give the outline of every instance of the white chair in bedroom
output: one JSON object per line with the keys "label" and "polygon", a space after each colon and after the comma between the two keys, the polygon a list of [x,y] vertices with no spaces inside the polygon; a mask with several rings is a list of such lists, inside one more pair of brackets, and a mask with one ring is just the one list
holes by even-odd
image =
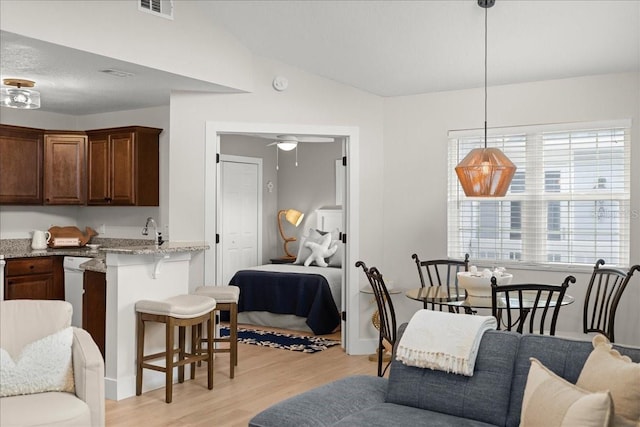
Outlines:
{"label": "white chair in bedroom", "polygon": [[[207,296],[216,300],[216,311],[229,311],[229,326],[230,332],[228,337],[214,337],[214,349],[214,353],[230,353],[230,378],[234,378],[234,370],[238,363],[237,344],[238,339],[237,334],[238,300],[239,302],[240,289],[236,286],[201,286],[196,289],[195,294],[200,295]],[[218,348],[215,344],[220,342],[229,343],[229,347]],[[207,341],[203,337],[198,345],[200,350],[203,343]]]}

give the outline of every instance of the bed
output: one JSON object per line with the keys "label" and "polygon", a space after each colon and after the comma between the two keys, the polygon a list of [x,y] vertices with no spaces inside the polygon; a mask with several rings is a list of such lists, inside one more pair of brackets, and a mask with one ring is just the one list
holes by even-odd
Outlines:
{"label": "bed", "polygon": [[230,284],[240,287],[240,296],[238,306],[238,322],[243,323],[306,331],[319,335],[331,333],[339,328],[341,319],[340,314],[342,278],[342,268],[283,264],[269,264],[240,270],[230,279]]}
{"label": "bed", "polygon": [[[304,243],[306,239],[319,237],[328,233],[332,233],[332,245],[337,241],[342,225],[342,210],[338,208],[325,208],[316,210],[316,229],[311,229],[300,239],[296,264],[271,264],[245,268],[235,273],[229,283],[240,288],[238,321],[240,323],[311,332],[317,335],[332,333],[340,327],[341,321],[342,270],[343,248],[340,242],[338,251],[328,260],[330,267],[307,266],[301,265],[307,256]],[[318,230],[332,230],[327,232]]]}

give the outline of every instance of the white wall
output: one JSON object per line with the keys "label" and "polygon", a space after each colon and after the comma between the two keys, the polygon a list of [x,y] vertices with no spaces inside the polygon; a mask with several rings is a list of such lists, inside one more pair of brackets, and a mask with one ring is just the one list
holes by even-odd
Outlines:
{"label": "white wall", "polygon": [[[170,168],[172,176],[179,175],[192,184],[187,188],[182,188],[174,178],[170,183],[170,225],[173,235],[179,239],[192,240],[202,239],[205,230],[204,205],[204,194],[215,189],[204,188],[205,156],[212,156],[215,152],[213,147],[205,147],[205,125],[206,121],[293,124],[302,125],[359,127],[360,167],[360,208],[359,223],[361,239],[353,244],[359,244],[361,258],[381,259],[382,247],[379,240],[379,232],[382,228],[382,200],[379,193],[383,186],[382,147],[382,99],[267,59],[255,59],[254,64],[255,92],[250,94],[218,95],[209,94],[173,93],[171,99],[171,139]],[[194,258],[194,268],[201,270],[191,272],[192,288],[204,279],[204,269],[214,269],[213,265],[205,266],[202,259]],[[289,78],[289,88],[283,92],[276,92],[271,85],[272,80],[277,74]],[[368,324],[370,312],[366,314],[367,330],[361,333],[374,337],[374,329]],[[360,301],[365,310],[370,310],[369,296],[361,296]],[[359,284],[349,284],[351,288],[364,286],[364,277]]]}
{"label": "white wall", "polygon": [[[385,211],[383,258],[380,263],[386,276],[394,278],[396,283],[407,288],[419,286],[414,262],[410,257],[415,251],[422,259],[447,258],[447,131],[454,129],[483,128],[483,89],[474,89],[385,99],[384,152],[385,179],[383,196]],[[567,122],[593,121],[632,118],[631,212],[640,212],[640,152],[638,142],[640,115],[640,73],[629,73],[490,87],[488,95],[488,122],[490,127]],[[640,299],[640,277],[636,277],[625,293],[625,299],[619,307],[616,329],[616,341],[640,345],[640,315],[636,305]],[[560,329],[580,329],[581,311],[589,274],[575,273],[578,283],[570,286],[568,293],[576,297],[575,303],[562,309],[559,322]],[[571,272],[565,271],[514,271],[515,281],[523,283],[559,283]],[[631,215],[631,264],[640,264],[640,215]],[[399,307],[399,315],[406,321],[420,303],[396,297]]]}

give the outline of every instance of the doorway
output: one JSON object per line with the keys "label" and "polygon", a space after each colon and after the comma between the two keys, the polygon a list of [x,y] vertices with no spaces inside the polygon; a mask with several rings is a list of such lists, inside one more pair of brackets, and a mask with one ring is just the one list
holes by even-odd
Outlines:
{"label": "doorway", "polygon": [[[271,134],[318,135],[330,137],[342,141],[344,159],[346,159],[343,204],[344,232],[347,242],[344,247],[345,253],[345,261],[343,267],[342,311],[351,315],[343,315],[342,335],[344,348],[348,354],[365,354],[369,352],[371,339],[360,339],[360,326],[369,319],[361,319],[359,304],[359,278],[355,263],[359,256],[359,228],[357,219],[359,218],[359,185],[357,177],[359,173],[359,154],[358,150],[359,132],[358,127],[330,126],[315,126],[288,124],[225,122],[207,122],[206,133],[205,177],[205,189],[216,189],[205,193],[205,239],[211,243],[219,241],[221,209],[219,200],[221,176],[220,157],[220,136],[238,134],[246,135],[257,134]],[[222,283],[221,245],[217,244],[214,250],[205,251],[205,280],[209,283]]]}

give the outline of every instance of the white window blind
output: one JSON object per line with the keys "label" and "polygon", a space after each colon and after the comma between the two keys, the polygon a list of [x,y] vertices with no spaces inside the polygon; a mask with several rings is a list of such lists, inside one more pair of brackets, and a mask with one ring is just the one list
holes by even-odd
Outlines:
{"label": "white window blind", "polygon": [[599,257],[605,259],[607,265],[627,266],[629,262],[630,182],[630,120],[607,122],[562,124],[490,129],[487,146],[500,148],[518,168],[505,198],[482,198],[466,197],[458,181],[454,168],[470,150],[484,145],[483,129],[449,132],[448,224],[448,256],[462,259],[467,252],[472,262],[484,265],[517,263],[521,265],[593,265]]}

